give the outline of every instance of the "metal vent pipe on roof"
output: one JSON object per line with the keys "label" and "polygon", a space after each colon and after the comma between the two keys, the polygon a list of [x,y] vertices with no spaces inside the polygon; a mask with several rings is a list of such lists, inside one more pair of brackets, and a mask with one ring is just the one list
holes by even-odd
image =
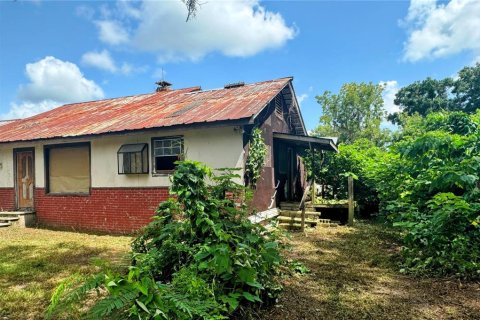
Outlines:
{"label": "metal vent pipe on roof", "polygon": [[224,89],[229,89],[243,86],[246,84],[243,82],[236,82],[238,83],[234,83],[226,84],[224,87]]}
{"label": "metal vent pipe on roof", "polygon": [[165,91],[171,90],[171,88],[170,88],[172,84],[166,81],[162,80],[157,82],[156,83],[158,87],[156,88],[156,92]]}

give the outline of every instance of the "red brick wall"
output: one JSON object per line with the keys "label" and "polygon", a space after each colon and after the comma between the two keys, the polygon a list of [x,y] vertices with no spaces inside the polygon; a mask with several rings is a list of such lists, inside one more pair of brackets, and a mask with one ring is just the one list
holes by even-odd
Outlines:
{"label": "red brick wall", "polygon": [[92,188],[89,196],[64,196],[46,195],[44,188],[35,188],[35,207],[38,224],[49,226],[79,230],[99,231],[113,233],[128,233],[137,230],[150,222],[155,210],[160,202],[168,199],[169,195],[168,188]]}
{"label": "red brick wall", "polygon": [[14,188],[0,188],[0,211],[4,210],[5,211],[9,211],[14,210],[15,206],[15,195]]}

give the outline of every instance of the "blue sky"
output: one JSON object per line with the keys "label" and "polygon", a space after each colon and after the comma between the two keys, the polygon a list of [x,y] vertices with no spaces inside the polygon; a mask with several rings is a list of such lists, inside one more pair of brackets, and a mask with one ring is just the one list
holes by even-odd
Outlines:
{"label": "blue sky", "polygon": [[205,0],[196,17],[185,23],[186,10],[180,0],[167,1],[129,2],[125,1],[89,2],[14,1],[0,2],[0,119],[25,117],[65,103],[152,92],[164,69],[165,77],[176,88],[200,85],[205,89],[218,88],[227,83],[242,81],[253,82],[288,76],[294,76],[294,84],[308,130],[317,126],[321,110],[314,97],[326,90],[337,92],[343,83],[355,81],[385,83],[385,108],[391,111],[396,109],[391,100],[399,87],[430,76],[436,78],[452,76],[464,66],[472,64],[480,58],[480,1],[471,0],[433,1],[259,1],[253,0],[225,1]]}

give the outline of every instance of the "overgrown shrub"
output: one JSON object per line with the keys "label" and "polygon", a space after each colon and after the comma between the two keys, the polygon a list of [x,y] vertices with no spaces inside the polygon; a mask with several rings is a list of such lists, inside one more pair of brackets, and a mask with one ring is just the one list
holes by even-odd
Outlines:
{"label": "overgrown shrub", "polygon": [[[348,193],[347,176],[351,175],[355,178],[354,187],[354,191],[355,199],[362,209],[363,213],[376,213],[378,210],[378,195],[376,190],[376,186],[370,175],[372,168],[378,164],[378,159],[381,159],[387,155],[386,151],[367,139],[360,139],[351,144],[340,144],[338,153],[327,152],[323,154],[323,160],[321,155],[317,153],[316,158],[315,169],[316,183],[328,186],[332,192],[324,194],[325,199],[330,199],[334,196],[338,199],[348,199]],[[306,166],[310,176],[312,171],[311,155],[306,155]]]}
{"label": "overgrown shrub", "polygon": [[[174,197],[159,206],[155,218],[132,243],[132,263],[127,273],[105,272],[85,281],[79,287],[78,282],[68,281],[58,287],[53,297],[47,315],[52,319],[65,309],[83,301],[97,290],[99,294],[94,297],[95,304],[86,311],[87,317],[98,319],[115,316],[127,319],[223,319],[240,309],[259,303],[266,303],[277,297],[282,287],[275,281],[281,262],[277,237],[258,224],[252,224],[245,216],[245,210],[239,203],[243,190],[231,180],[236,176],[229,171],[220,177],[213,177],[211,170],[193,160],[179,163],[172,179],[171,193]],[[206,179],[217,181],[216,186],[207,186]]]}
{"label": "overgrown shrub", "polygon": [[443,112],[431,113],[425,117],[417,116],[402,116],[402,127],[395,135],[395,142],[385,150],[375,146],[372,142],[360,139],[349,145],[339,145],[340,153],[327,155],[323,166],[317,175],[322,183],[331,185],[340,197],[346,197],[346,174],[353,174],[359,178],[355,183],[356,200],[362,205],[367,206],[377,203],[380,211],[393,223],[405,231],[403,271],[418,274],[451,275],[469,278],[480,278],[480,110],[475,114],[467,114],[460,112]]}
{"label": "overgrown shrub", "polygon": [[452,275],[471,278],[480,278],[480,227],[478,223],[480,219],[480,128],[479,114],[469,115],[459,112],[433,113],[422,119],[414,118],[412,123],[406,123],[408,130],[400,133],[398,141],[390,147],[391,159],[370,171],[369,175],[373,179],[380,197],[382,211],[389,216],[396,226],[402,227],[406,232],[403,252],[405,257],[404,271],[423,274]]}
{"label": "overgrown shrub", "polygon": [[404,261],[405,271],[417,273],[432,273],[440,275],[453,274],[459,276],[480,277],[480,228],[478,228],[480,207],[480,203],[470,203],[452,193],[439,193],[427,202],[427,209],[421,212],[409,210],[402,213],[401,222],[397,222],[393,225],[404,227],[408,232],[405,238]]}

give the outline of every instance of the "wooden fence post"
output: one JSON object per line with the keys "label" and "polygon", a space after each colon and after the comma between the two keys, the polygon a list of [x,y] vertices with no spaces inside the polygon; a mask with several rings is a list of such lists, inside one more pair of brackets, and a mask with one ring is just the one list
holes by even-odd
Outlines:
{"label": "wooden fence post", "polygon": [[348,225],[352,226],[353,225],[354,211],[354,200],[353,181],[353,177],[349,176],[348,179]]}

